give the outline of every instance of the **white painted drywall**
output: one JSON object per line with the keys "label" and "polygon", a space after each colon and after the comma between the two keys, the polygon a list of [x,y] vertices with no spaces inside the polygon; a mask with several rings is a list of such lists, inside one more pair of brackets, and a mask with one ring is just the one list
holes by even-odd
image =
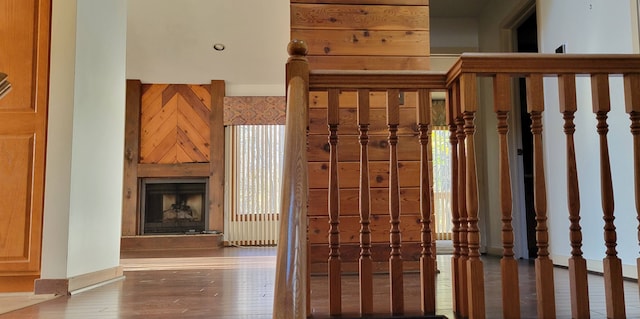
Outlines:
{"label": "white painted drywall", "polygon": [[[280,96],[284,95],[284,66],[288,56],[286,49],[290,35],[289,0],[268,1],[260,0],[128,0],[127,58],[127,79],[139,79],[144,83],[208,83],[214,79],[225,80],[227,95],[269,95]],[[227,48],[221,52],[212,49],[213,43],[223,43]]]}
{"label": "white painted drywall", "polygon": [[[477,148],[478,180],[479,185],[489,185],[489,187],[479,187],[480,207],[479,215],[482,234],[481,241],[483,246],[489,253],[499,255],[503,250],[501,235],[502,224],[501,215],[499,184],[498,151],[499,152],[496,115],[494,111],[493,88],[491,78],[481,78],[479,82],[479,108],[476,121],[477,128],[476,137]],[[527,0],[496,0],[487,2],[479,18],[479,47],[481,52],[504,52],[506,46],[502,37],[504,31],[506,20],[520,11]],[[518,208],[514,207],[512,211],[513,219],[512,224],[515,231],[515,249],[516,257],[526,257],[526,230],[524,220],[524,216]],[[517,163],[515,154],[511,154],[512,196],[515,206],[517,206],[518,186]],[[514,112],[510,112],[509,119],[510,130],[508,134],[511,147],[509,151],[513,152],[516,138]]]}
{"label": "white painted drywall", "polygon": [[71,180],[71,159],[75,74],[75,66],[76,0],[53,0],[52,17],[48,122],[46,167],[44,202],[44,215],[41,272],[42,278],[51,279],[67,278],[67,263],[68,247],[70,194]]}
{"label": "white painted drywall", "polygon": [[119,266],[122,199],[122,179],[124,136],[126,35],[126,0],[103,1],[99,0],[57,0],[53,1],[50,105],[49,116],[49,136],[45,198],[42,279],[69,278]]}
{"label": "white painted drywall", "polygon": [[462,53],[457,49],[466,49],[466,51],[477,51],[479,45],[478,38],[478,19],[470,17],[464,18],[442,18],[432,17],[430,20],[430,44],[432,52],[445,53]]}
{"label": "white painted drywall", "polygon": [[[552,53],[560,44],[566,44],[567,53],[634,53],[637,41],[637,27],[634,22],[636,10],[630,10],[635,0],[601,1],[568,0],[563,1],[538,0],[538,16],[540,47],[542,53]],[[584,257],[591,261],[590,266],[593,270],[601,270],[601,261],[605,254],[600,190],[599,147],[595,116],[592,110],[589,78],[578,78],[578,111],[576,115],[576,152],[580,191]],[[625,267],[625,276],[636,277],[635,260],[638,251],[636,211],[634,205],[632,177],[632,148],[628,116],[625,112],[621,77],[615,77],[610,80],[612,106],[608,122],[610,131],[608,137],[612,171],[618,244],[617,249]],[[550,240],[550,249],[556,264],[565,264],[570,253],[566,197],[565,148],[561,117],[558,110],[557,79],[545,79],[544,147],[547,179]]]}
{"label": "white painted drywall", "polygon": [[84,0],[77,3],[76,59],[71,174],[71,183],[69,227],[69,256],[68,275],[73,276],[118,266],[121,230],[123,151],[124,147],[126,44],[126,0]]}

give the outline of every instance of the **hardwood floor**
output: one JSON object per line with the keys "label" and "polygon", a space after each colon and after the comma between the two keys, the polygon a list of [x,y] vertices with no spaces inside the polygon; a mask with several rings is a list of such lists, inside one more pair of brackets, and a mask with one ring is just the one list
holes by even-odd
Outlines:
{"label": "hardwood floor", "polygon": [[[8,313],[0,315],[0,319],[19,318],[63,318],[68,319],[83,318],[271,318],[275,264],[275,248],[226,248],[204,256],[196,251],[167,252],[164,258],[154,258],[147,254],[139,256],[130,255],[122,259],[126,279],[70,296],[64,296]],[[484,257],[485,267],[487,318],[501,318],[499,258]],[[536,318],[534,270],[532,264],[527,261],[520,261],[520,281],[523,318]],[[451,288],[448,255],[438,255],[438,265],[441,272],[438,276],[438,313],[453,318],[451,302]],[[558,318],[570,318],[567,269],[555,268],[557,312]],[[312,308],[317,317],[328,310],[326,276],[312,276]],[[589,275],[590,286],[592,318],[605,318],[603,281],[601,276]],[[343,311],[354,316],[357,312],[357,275],[343,276]],[[408,314],[417,313],[419,305],[418,273],[407,273],[405,279],[405,303]],[[374,302],[376,311],[385,312],[389,309],[387,275],[380,275],[375,278]],[[627,318],[640,318],[640,306],[637,283],[630,281],[625,283]]]}

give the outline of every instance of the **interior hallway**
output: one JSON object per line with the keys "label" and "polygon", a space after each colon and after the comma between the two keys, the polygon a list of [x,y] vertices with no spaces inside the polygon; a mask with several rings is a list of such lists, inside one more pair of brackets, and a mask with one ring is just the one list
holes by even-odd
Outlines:
{"label": "interior hallway", "polygon": [[[275,248],[223,248],[203,258],[201,252],[187,251],[175,251],[167,253],[164,258],[153,258],[148,255],[124,256],[121,262],[125,271],[126,280],[122,280],[71,296],[63,296],[15,311],[0,315],[0,319],[19,318],[74,319],[83,318],[271,318],[275,269]],[[483,257],[485,264],[487,318],[501,318],[499,258]],[[531,261],[520,261],[520,282],[523,318],[536,318],[534,269]],[[451,300],[450,255],[438,255],[438,264],[441,272],[438,276],[438,313],[453,318]],[[559,318],[570,318],[568,291],[568,270],[557,267],[555,271],[557,312]],[[589,275],[592,318],[606,318],[602,276]],[[312,308],[315,313],[328,313],[327,294],[326,276],[312,276]],[[343,310],[349,314],[357,314],[357,275],[343,276]],[[405,304],[407,313],[416,313],[419,308],[418,273],[405,274]],[[627,318],[640,318],[640,303],[636,281],[625,281]],[[379,275],[375,280],[374,304],[379,312],[388,310],[388,275]]]}

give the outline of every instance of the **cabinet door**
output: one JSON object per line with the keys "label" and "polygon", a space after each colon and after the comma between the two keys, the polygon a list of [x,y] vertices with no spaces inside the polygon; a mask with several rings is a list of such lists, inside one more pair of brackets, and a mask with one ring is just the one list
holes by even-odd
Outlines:
{"label": "cabinet door", "polygon": [[24,291],[33,286],[33,277],[39,276],[40,268],[45,157],[49,63],[51,0],[0,0],[0,72],[6,73],[13,89],[0,102],[0,291]]}

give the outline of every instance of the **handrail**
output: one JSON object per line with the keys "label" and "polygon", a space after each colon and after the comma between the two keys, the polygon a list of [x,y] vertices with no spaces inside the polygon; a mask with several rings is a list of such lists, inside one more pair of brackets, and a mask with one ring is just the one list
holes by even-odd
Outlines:
{"label": "handrail", "polygon": [[290,58],[287,65],[288,84],[284,164],[282,185],[282,199],[280,233],[277,255],[275,287],[273,313],[273,318],[305,318],[307,314],[307,205],[308,192],[307,161],[307,131],[308,85],[304,75],[308,72],[306,57],[306,46],[298,43],[289,46]]}
{"label": "handrail", "polygon": [[331,88],[352,89],[364,88],[385,90],[397,88],[400,89],[417,89],[421,88],[436,89],[444,89],[444,85],[446,77],[446,73],[441,72],[419,71],[376,71],[334,70],[315,70],[310,72],[310,90]]}
{"label": "handrail", "polygon": [[553,75],[560,74],[583,74],[606,73],[611,74],[640,73],[640,60],[637,55],[631,54],[550,54],[528,53],[462,53],[447,74],[447,87],[463,73],[473,73],[484,76],[505,73],[518,75],[535,74]]}

